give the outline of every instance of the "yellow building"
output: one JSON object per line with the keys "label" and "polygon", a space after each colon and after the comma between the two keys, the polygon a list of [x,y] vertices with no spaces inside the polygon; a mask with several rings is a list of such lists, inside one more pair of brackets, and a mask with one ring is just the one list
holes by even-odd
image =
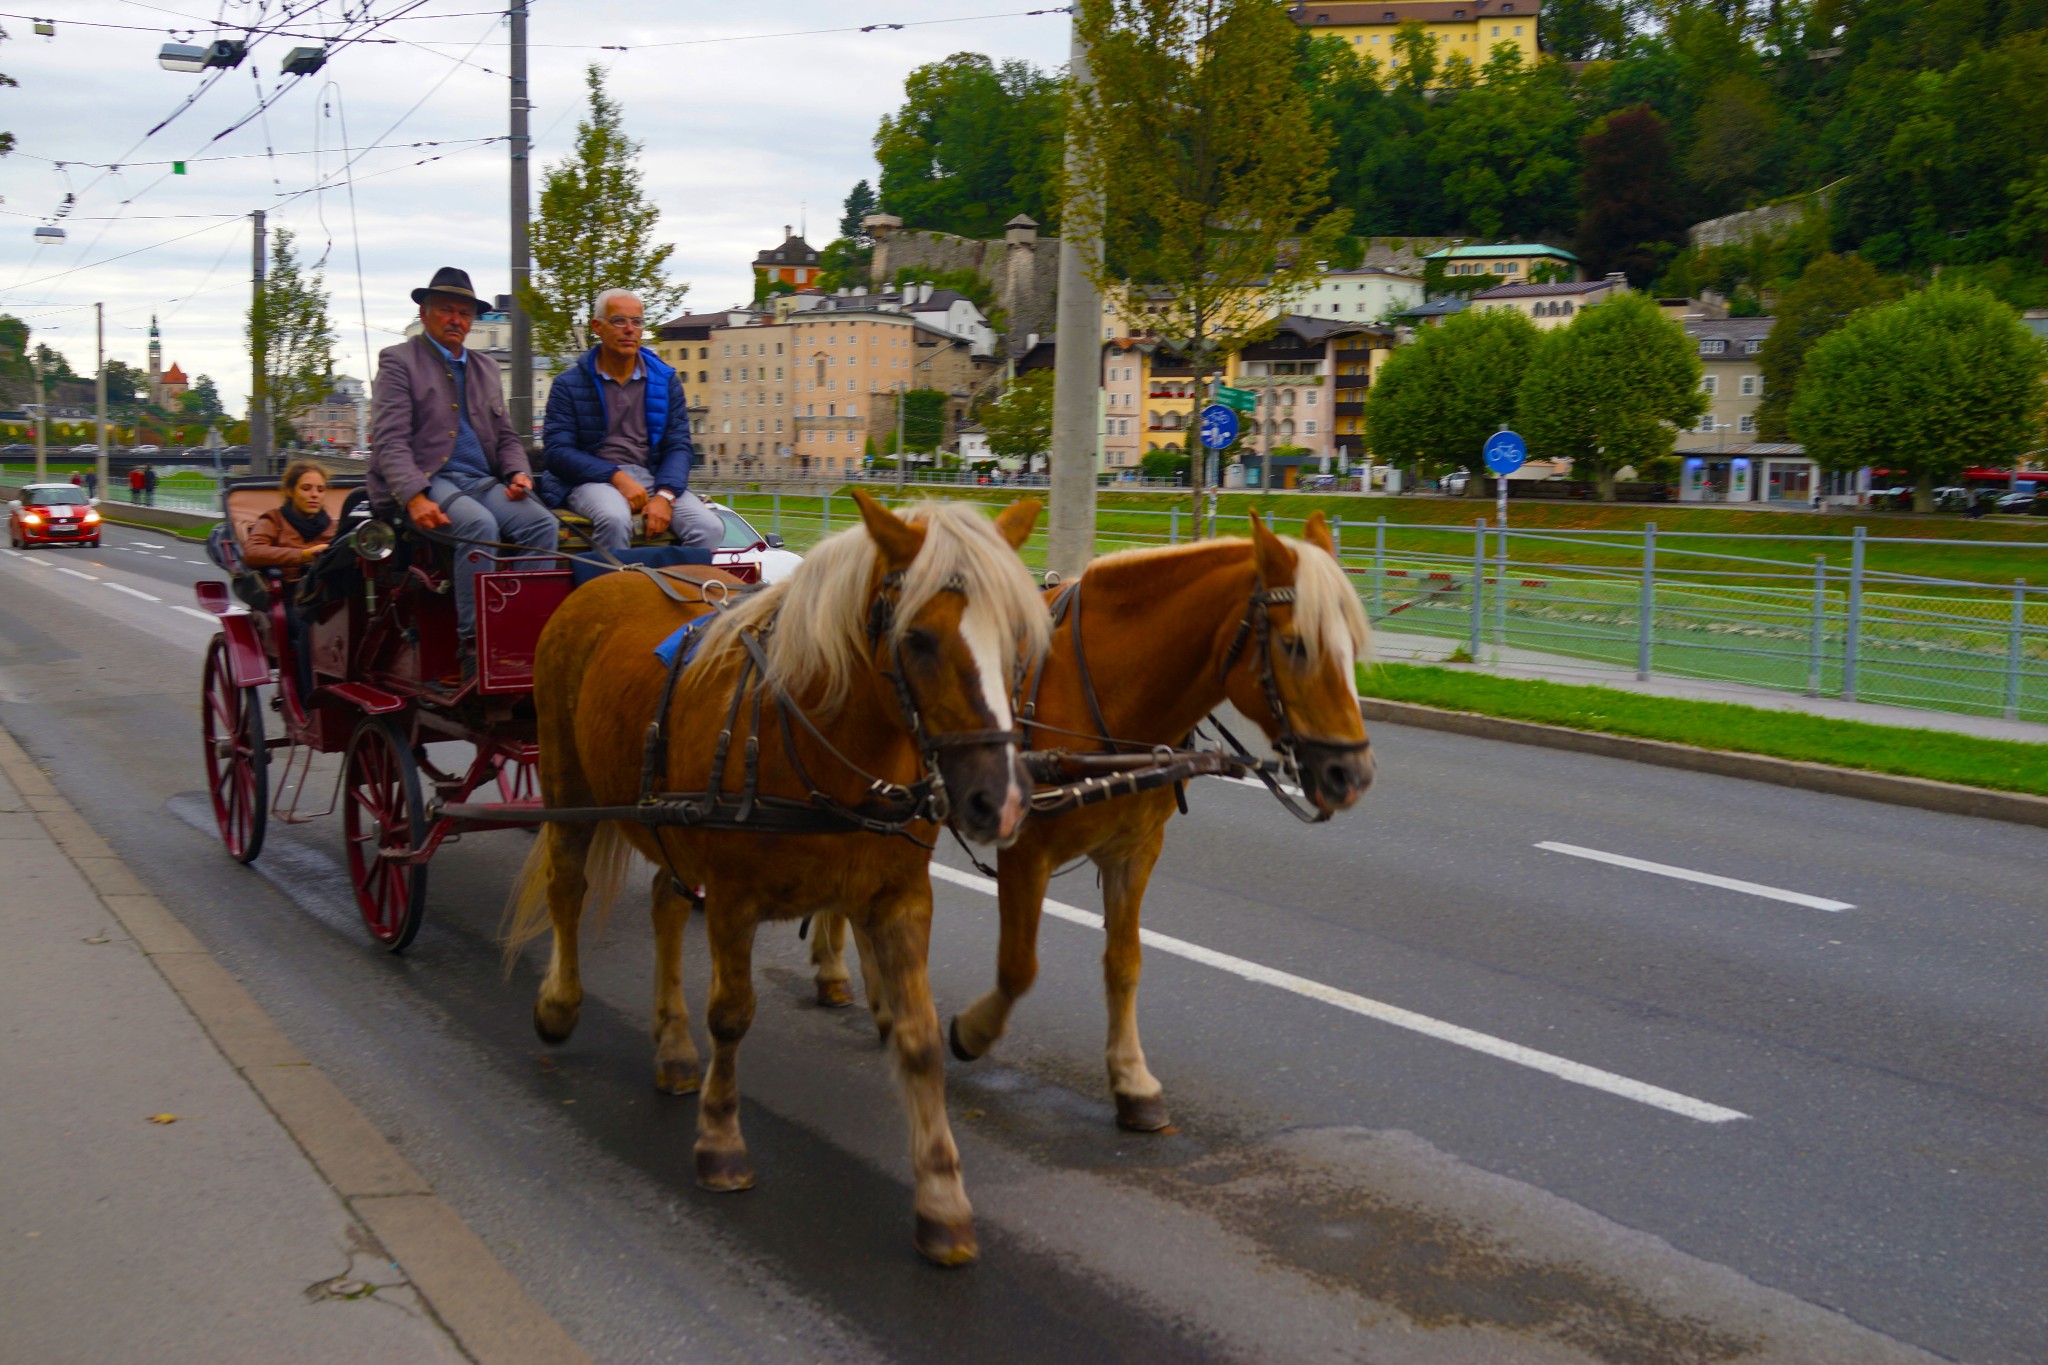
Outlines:
{"label": "yellow building", "polygon": [[1338,38],[1350,44],[1357,55],[1398,70],[1399,61],[1394,44],[1395,33],[1403,24],[1420,23],[1437,46],[1439,72],[1451,58],[1463,58],[1477,71],[1485,66],[1497,44],[1513,44],[1520,52],[1524,66],[1534,65],[1538,57],[1538,0],[1411,0],[1405,3],[1363,3],[1291,4],[1288,9],[1298,24],[1319,36]]}

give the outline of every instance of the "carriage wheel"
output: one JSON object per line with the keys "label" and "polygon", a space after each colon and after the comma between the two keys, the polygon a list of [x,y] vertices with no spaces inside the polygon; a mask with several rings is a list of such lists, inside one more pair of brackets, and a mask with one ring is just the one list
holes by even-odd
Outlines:
{"label": "carriage wheel", "polygon": [[500,764],[495,779],[501,798],[509,804],[537,803],[539,794],[538,765],[507,758]]}
{"label": "carriage wheel", "polygon": [[345,757],[343,815],[349,870],[361,914],[371,935],[392,952],[402,951],[414,939],[423,919],[428,867],[396,859],[422,845],[427,829],[418,766],[410,750],[388,722],[368,718],[356,727]]}
{"label": "carriage wheel", "polygon": [[268,751],[257,688],[235,686],[229,665],[224,637],[216,636],[208,649],[203,672],[202,731],[208,792],[224,845],[231,856],[245,865],[258,857],[265,836],[268,811]]}

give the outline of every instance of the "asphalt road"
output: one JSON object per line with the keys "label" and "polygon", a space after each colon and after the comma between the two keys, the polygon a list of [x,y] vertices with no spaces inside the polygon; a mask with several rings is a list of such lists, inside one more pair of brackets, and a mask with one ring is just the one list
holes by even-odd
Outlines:
{"label": "asphalt road", "polygon": [[[273,831],[253,870],[224,858],[200,794],[195,694],[209,624],[192,606],[190,582],[212,573],[196,546],[112,527],[102,551],[0,552],[0,719],[304,1049],[401,1147],[554,1315],[600,1360],[1878,1360],[1924,1352],[1980,1362],[2048,1359],[2048,1035],[2039,844],[2025,829],[1549,751],[1378,726],[1381,781],[1355,813],[1303,828],[1251,787],[1201,783],[1153,882],[1141,1020],[1179,1131],[1145,1138],[1115,1131],[1102,1075],[1096,886],[1085,868],[1055,881],[1040,982],[991,1059],[949,1068],[949,1099],[983,1236],[982,1265],[958,1275],[928,1270],[911,1254],[901,1111],[863,1014],[816,1010],[793,931],[769,928],[756,961],[763,1005],[742,1057],[743,1120],[762,1184],[747,1196],[701,1195],[689,1180],[694,1104],[652,1090],[645,921],[622,911],[587,954],[584,1023],[569,1047],[544,1051],[528,1027],[537,956],[503,974],[491,939],[525,834],[470,836],[435,860],[426,930],[403,958],[377,952],[354,918],[334,817]],[[948,849],[931,968],[943,1014],[979,995],[993,974],[994,901]],[[702,937],[692,928],[687,975],[694,1009],[704,1001]]]}

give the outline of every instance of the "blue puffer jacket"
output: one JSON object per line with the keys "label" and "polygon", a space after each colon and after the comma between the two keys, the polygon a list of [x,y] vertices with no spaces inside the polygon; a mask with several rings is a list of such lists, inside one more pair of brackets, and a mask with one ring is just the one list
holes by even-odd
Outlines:
{"label": "blue puffer jacket", "polygon": [[[606,385],[596,370],[597,347],[593,347],[555,379],[548,400],[543,430],[544,459],[547,470],[567,486],[609,481],[619,466],[595,453],[605,440],[608,428]],[[680,493],[687,489],[694,456],[680,375],[649,349],[642,348],[639,356],[646,370],[645,399],[650,464],[655,488]]]}

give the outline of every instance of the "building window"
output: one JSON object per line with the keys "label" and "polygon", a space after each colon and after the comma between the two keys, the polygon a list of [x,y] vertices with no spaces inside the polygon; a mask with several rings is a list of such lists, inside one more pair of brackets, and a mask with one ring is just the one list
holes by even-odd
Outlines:
{"label": "building window", "polygon": [[1760,386],[1758,376],[1750,375],[1741,376],[1740,385],[1740,394],[1745,397],[1752,397],[1758,394]]}
{"label": "building window", "polygon": [[1494,25],[1491,29],[1491,36],[1498,37],[1501,35],[1501,29],[1499,25]]}
{"label": "building window", "polygon": [[1739,419],[1738,430],[1747,434],[1755,431],[1755,418],[1753,414],[1745,414]]}
{"label": "building window", "polygon": [[1514,28],[1514,35],[1518,37],[1523,36],[1523,27],[1517,24]]}
{"label": "building window", "polygon": [[1701,392],[1708,396],[1716,396],[1718,389],[1718,377],[1709,375],[1702,378],[1700,382]]}
{"label": "building window", "polygon": [[1744,342],[1744,354],[1758,354],[1763,343],[1759,340],[1749,340]]}
{"label": "building window", "polygon": [[1727,346],[1726,341],[1721,339],[1707,339],[1700,342],[1700,353],[1710,355],[1725,353]]}
{"label": "building window", "polygon": [[1303,430],[1306,435],[1313,435],[1317,434],[1317,422],[1313,419],[1305,421]]}

